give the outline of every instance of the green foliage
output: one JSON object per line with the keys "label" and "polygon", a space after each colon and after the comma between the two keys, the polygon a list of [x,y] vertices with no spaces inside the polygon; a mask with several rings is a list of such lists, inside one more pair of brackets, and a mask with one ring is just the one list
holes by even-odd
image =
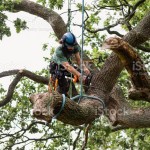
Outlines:
{"label": "green foliage", "polygon": [[49,1],[43,0],[37,0],[37,2],[38,2],[45,6],[46,5],[48,4],[49,8],[52,9],[57,8],[58,9],[62,9],[63,5],[63,2],[65,1],[61,0],[47,0]]}
{"label": "green foliage", "polygon": [[0,11],[2,11],[6,10],[12,12],[13,11],[14,3],[16,1],[8,0],[1,0],[0,3]]}
{"label": "green foliage", "polygon": [[10,28],[6,26],[6,22],[5,21],[7,18],[8,17],[4,14],[0,12],[0,21],[1,19],[0,24],[0,39],[1,41],[4,35],[9,36],[11,35],[10,30]]}
{"label": "green foliage", "polygon": [[122,89],[124,93],[124,95],[128,100],[128,90],[129,90],[131,85],[130,78],[128,72],[124,69],[121,73],[118,79],[118,83]]}
{"label": "green foliage", "polygon": [[14,10],[13,9],[13,5],[14,6],[11,0],[4,0],[6,1],[2,0],[0,2],[0,40],[2,40],[3,36],[7,35],[5,36],[11,36],[10,28],[8,26],[7,28],[6,21],[8,18],[5,14],[5,13],[2,12],[7,10],[10,11]]}
{"label": "green foliage", "polygon": [[[1,19],[0,24],[0,37],[1,41],[2,39],[5,35],[7,36],[11,36],[11,32],[9,27],[8,27],[6,22],[9,21],[7,16],[5,15],[4,11],[8,11],[12,12],[16,11],[14,9],[14,2],[17,3],[21,2],[19,1],[21,0],[14,0],[16,1],[12,0],[3,0],[1,1],[0,2],[0,21]],[[22,30],[26,29],[27,28],[26,23],[27,22],[20,20],[22,19],[17,18],[14,22],[13,20],[14,26],[16,28],[16,32],[18,33]]]}
{"label": "green foliage", "polygon": [[37,0],[37,2],[42,4],[44,7],[46,4],[46,0]]}
{"label": "green foliage", "polygon": [[43,44],[43,48],[42,46],[43,51],[47,50],[48,46],[48,43]]}
{"label": "green foliage", "polygon": [[17,34],[18,33],[22,30],[23,30],[27,28],[26,23],[26,22],[21,20],[21,19],[17,18],[14,22],[14,25],[16,29]]}

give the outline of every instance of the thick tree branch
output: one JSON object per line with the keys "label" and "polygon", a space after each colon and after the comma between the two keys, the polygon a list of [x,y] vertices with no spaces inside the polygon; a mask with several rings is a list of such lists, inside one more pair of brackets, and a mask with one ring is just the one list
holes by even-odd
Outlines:
{"label": "thick tree branch", "polygon": [[141,20],[137,26],[123,37],[124,40],[128,42],[128,43],[134,47],[135,47],[141,44],[150,39],[150,30],[149,26],[150,22],[150,12],[148,12],[146,16]]}
{"label": "thick tree branch", "polygon": [[118,114],[117,116],[117,120],[118,124],[131,128],[143,128],[150,127],[150,108],[131,108],[129,109],[124,109],[123,113]]}
{"label": "thick tree branch", "polygon": [[[102,109],[103,108],[101,103],[97,100],[95,100],[87,98],[83,100],[78,104],[75,102],[71,100],[66,97],[66,100],[65,105],[62,112],[61,113],[57,118],[59,120],[67,124],[70,124],[76,126],[80,125],[85,124],[91,123],[93,120],[101,115]],[[30,98],[33,105],[33,113],[36,118],[46,120],[44,121],[50,122],[55,115],[59,112],[62,104],[62,95],[58,94],[60,93],[52,92],[54,93],[49,93],[35,94],[31,95],[31,98]]]}
{"label": "thick tree branch", "polygon": [[137,48],[145,52],[150,52],[150,48],[149,47],[145,47],[141,45],[140,45],[138,46],[137,47]]}
{"label": "thick tree branch", "polygon": [[[111,122],[113,126],[120,125],[131,128],[150,127],[150,108],[135,108],[131,107],[123,97],[122,91],[116,86],[111,93],[111,96],[107,102],[106,107],[107,105],[107,109],[105,109],[105,115],[108,116],[108,117]],[[82,124],[86,124],[91,122],[101,114],[101,104],[98,102],[94,100],[85,99],[79,104],[74,103],[76,102],[69,100],[67,97],[63,110],[57,119],[67,124],[75,125],[77,126]],[[43,120],[49,121],[58,113],[62,104],[62,96],[57,93],[50,94],[48,93],[44,93],[42,94],[36,94],[31,96],[31,100],[33,104],[34,108],[34,116],[40,119],[45,119]],[[36,113],[36,110],[38,110],[38,113]]]}
{"label": "thick tree branch", "polygon": [[53,29],[58,39],[60,39],[62,36],[67,30],[65,22],[63,20],[60,15],[52,10],[51,10],[36,3],[28,0],[21,0],[21,2],[19,3],[14,3],[14,9],[18,11],[24,11],[29,13],[40,17],[47,21],[51,26]]}
{"label": "thick tree branch", "polygon": [[129,95],[128,95],[130,99],[135,100],[143,100],[149,102],[150,102],[150,89],[146,88],[144,88],[140,89],[142,88],[136,89],[131,88],[129,91]]}
{"label": "thick tree branch", "polygon": [[14,70],[5,71],[0,73],[0,78],[9,76],[18,74],[19,72],[22,76],[27,77],[32,80],[38,83],[47,84],[48,84],[49,80],[48,82],[48,78],[41,76],[37,75],[34,73],[30,71],[23,69],[20,70],[18,69]]}
{"label": "thick tree branch", "polygon": [[[110,93],[113,87],[117,81],[118,77],[121,72],[123,68],[123,64],[120,61],[119,57],[117,56],[113,53],[105,62],[104,66],[102,67],[100,72],[98,76],[95,78],[93,78],[92,83],[93,85],[97,85],[97,88],[102,88],[100,89],[106,93],[106,91]],[[138,45],[143,43],[149,39],[150,37],[150,30],[149,26],[150,22],[150,11],[140,22],[135,28],[123,37],[123,41],[124,40],[130,44],[130,45],[134,46],[138,46]],[[92,93],[92,88],[91,91]],[[97,82],[98,81],[100,82]],[[100,84],[97,84],[98,83]]]}
{"label": "thick tree branch", "polygon": [[0,107],[4,106],[5,105],[11,101],[14,91],[16,87],[16,86],[21,79],[23,77],[27,77],[32,80],[38,83],[47,84],[48,86],[48,78],[47,78],[40,76],[37,75],[27,70],[12,70],[8,71],[5,71],[0,73],[0,78],[12,75],[15,75],[16,73],[16,77],[13,80],[11,84],[9,85],[7,93],[5,98],[1,101],[0,102]]}
{"label": "thick tree branch", "polygon": [[9,102],[10,102],[11,99],[13,95],[14,91],[15,88],[18,83],[22,77],[23,76],[19,73],[18,73],[10,85],[8,89],[8,91],[6,96],[7,97],[3,99],[5,100],[0,101],[0,107],[4,106],[5,105]]}
{"label": "thick tree branch", "polygon": [[103,45],[103,47],[110,49],[116,53],[120,59],[123,65],[124,65],[131,77],[131,80],[135,88],[150,88],[150,83],[149,76],[147,72],[143,62],[140,58],[137,52],[126,42],[119,38],[115,38],[117,37],[113,38],[110,38],[105,41]]}
{"label": "thick tree branch", "polygon": [[110,107],[111,108],[106,111],[110,111],[107,113],[110,113],[113,119],[113,126],[120,125],[127,128],[135,128],[150,127],[150,108],[135,108],[129,105],[129,103],[124,99],[122,90],[117,86],[116,85],[111,93],[112,97],[110,100],[112,101],[108,101],[108,107]]}

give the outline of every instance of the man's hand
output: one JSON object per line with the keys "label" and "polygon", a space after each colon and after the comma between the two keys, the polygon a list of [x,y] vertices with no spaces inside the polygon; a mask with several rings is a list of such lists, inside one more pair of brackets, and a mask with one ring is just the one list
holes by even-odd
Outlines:
{"label": "man's hand", "polygon": [[86,78],[86,76],[85,75],[81,76],[81,74],[78,79],[79,79],[79,83],[80,82],[82,81],[84,85]]}
{"label": "man's hand", "polygon": [[[79,52],[78,51],[75,55],[76,60],[78,65],[80,66],[81,64],[81,60]],[[82,65],[84,73],[87,75],[91,74],[90,73],[89,69],[86,67],[84,63]]]}
{"label": "man's hand", "polygon": [[74,75],[77,75],[79,78],[80,74],[73,66],[72,66],[67,62],[63,62],[62,64],[66,70]]}
{"label": "man's hand", "polygon": [[89,68],[84,67],[83,70],[86,75],[89,75],[90,73],[91,72],[87,69]]}

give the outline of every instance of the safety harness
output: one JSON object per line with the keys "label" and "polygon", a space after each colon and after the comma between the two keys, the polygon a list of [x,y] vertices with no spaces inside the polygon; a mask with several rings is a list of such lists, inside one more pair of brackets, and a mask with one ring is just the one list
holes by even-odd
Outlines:
{"label": "safety harness", "polygon": [[[62,79],[62,76],[65,76],[66,79],[70,80],[74,83],[79,83],[79,80],[77,76],[75,75],[71,75],[71,73],[70,73],[66,70],[65,69],[63,66],[58,64],[54,62],[51,62],[50,65],[50,72],[51,74],[50,81],[52,84],[53,90],[56,91],[58,86],[58,81],[61,77]],[[88,75],[88,77],[87,75],[85,81],[83,85],[84,85],[86,90],[89,88],[92,77],[92,75]],[[78,70],[80,73],[80,71],[75,65],[74,68]],[[56,80],[53,80],[54,79]]]}

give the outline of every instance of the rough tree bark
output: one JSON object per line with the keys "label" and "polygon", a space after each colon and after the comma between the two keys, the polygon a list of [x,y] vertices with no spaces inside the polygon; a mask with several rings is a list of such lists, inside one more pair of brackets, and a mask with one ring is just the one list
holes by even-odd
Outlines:
{"label": "rough tree bark", "polygon": [[[90,95],[90,96],[94,95],[101,98],[105,101],[106,107],[105,113],[114,126],[118,124],[128,127],[150,127],[150,117],[149,108],[145,109],[144,108],[140,108],[135,109],[131,107],[123,97],[119,90],[115,85],[120,74],[124,67],[119,58],[115,53],[112,53],[110,57],[106,60],[104,65],[101,70],[95,73],[91,82],[91,86],[86,94]],[[92,121],[101,114],[101,104],[99,101],[87,98],[86,98],[79,103],[81,104],[77,104],[73,101],[67,99],[65,106],[62,112],[57,119],[67,124],[78,125],[88,123]],[[20,4],[15,4],[14,7],[16,11],[24,11],[38,16],[49,22],[59,40],[62,35],[66,31],[66,26],[63,20],[59,14],[40,5],[30,1],[26,0],[22,0]],[[35,94],[31,96],[31,101],[35,109],[34,114],[37,118],[46,120],[51,122],[52,117],[59,111],[62,104],[62,96],[58,93],[46,93],[42,94]],[[150,30],[149,26],[150,22],[150,11],[133,30],[123,37],[124,40],[133,46],[137,46],[148,40],[150,37]]]}
{"label": "rough tree bark", "polygon": [[116,38],[110,38],[106,40],[103,44],[103,48],[110,49],[115,52],[120,59],[122,63],[125,67],[129,74],[131,78],[132,85],[133,85],[132,89],[130,89],[129,96],[131,98],[143,100],[150,102],[150,81],[148,73],[144,64],[139,55],[134,49],[134,48],[129,45],[128,43],[123,40],[119,38],[115,37]]}

